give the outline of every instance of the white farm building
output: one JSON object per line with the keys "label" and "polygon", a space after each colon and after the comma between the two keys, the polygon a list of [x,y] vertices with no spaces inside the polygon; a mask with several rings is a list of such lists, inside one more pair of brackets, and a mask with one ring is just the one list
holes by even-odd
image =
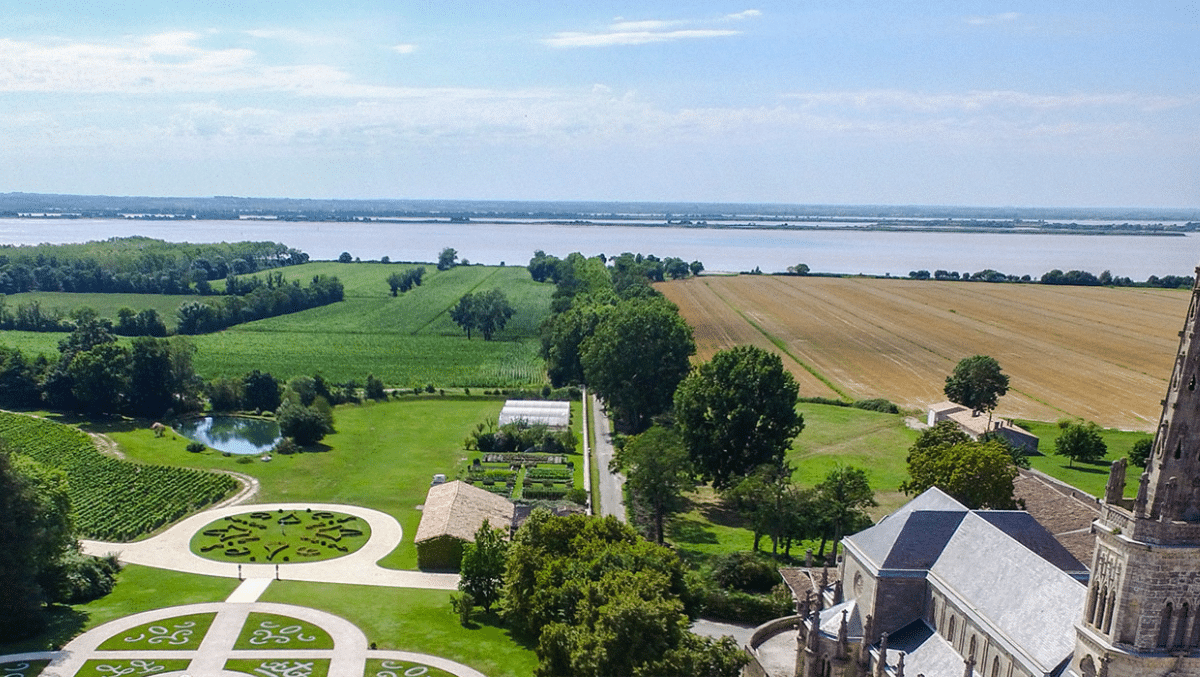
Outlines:
{"label": "white farm building", "polygon": [[570,424],[570,403],[561,401],[527,400],[507,400],[499,416],[499,426],[524,421],[530,425],[544,425],[552,429],[561,430],[567,429]]}

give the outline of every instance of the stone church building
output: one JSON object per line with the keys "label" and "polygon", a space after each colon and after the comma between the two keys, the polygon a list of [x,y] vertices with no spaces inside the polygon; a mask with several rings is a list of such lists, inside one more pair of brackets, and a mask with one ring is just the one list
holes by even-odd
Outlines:
{"label": "stone church building", "polygon": [[1126,461],[1114,462],[1098,520],[1092,526],[1097,539],[1089,571],[1024,511],[970,510],[933,488],[867,530],[846,538],[838,585],[800,602],[797,673],[801,677],[1186,677],[1200,677],[1200,390],[1200,342],[1196,342],[1200,273],[1199,269],[1152,452],[1133,499],[1124,499]]}

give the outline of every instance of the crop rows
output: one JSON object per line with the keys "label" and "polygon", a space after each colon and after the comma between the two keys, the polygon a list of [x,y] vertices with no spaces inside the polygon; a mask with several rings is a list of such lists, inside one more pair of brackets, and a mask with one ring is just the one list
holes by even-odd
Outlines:
{"label": "crop rows", "polygon": [[68,491],[74,508],[76,526],[80,535],[101,540],[124,541],[136,539],[222,498],[237,485],[233,477],[199,470],[124,462],[101,454],[85,433],[71,427],[45,420],[0,411],[0,438],[12,449],[48,466],[63,470],[68,476]]}
{"label": "crop rows", "polygon": [[978,353],[994,356],[1011,379],[1009,394],[1002,399],[997,414],[1037,420],[1055,420],[1066,415],[1086,418],[1107,427],[1150,431],[1157,421],[1189,297],[1185,290],[1079,287],[895,280],[754,276],[702,278],[665,284],[658,287],[680,306],[682,315],[695,327],[701,356],[740,342],[752,342],[793,357],[785,362],[801,383],[802,394],[821,395],[801,363],[856,400],[883,396],[905,407],[920,409],[943,399],[942,384],[959,359]]}

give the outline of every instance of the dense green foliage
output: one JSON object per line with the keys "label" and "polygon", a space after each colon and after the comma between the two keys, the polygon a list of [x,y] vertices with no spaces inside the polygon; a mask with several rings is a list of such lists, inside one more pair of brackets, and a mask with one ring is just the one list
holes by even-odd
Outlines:
{"label": "dense green foliage", "polygon": [[1094,422],[1072,422],[1064,421],[1060,423],[1061,433],[1054,442],[1054,450],[1057,455],[1068,457],[1073,465],[1074,461],[1093,462],[1104,458],[1107,452],[1107,446],[1101,436],[1099,427]]}
{"label": "dense green foliage", "polygon": [[78,244],[44,244],[33,246],[5,246],[0,249],[0,293],[8,294],[35,291],[165,294],[185,294],[191,292],[193,283],[249,273],[262,269],[302,263],[308,260],[308,255],[280,244],[269,242],[252,242],[205,244],[171,243],[144,237],[128,237]]}
{"label": "dense green foliage", "polygon": [[687,674],[732,677],[738,674],[745,659],[734,643],[699,639],[688,632],[688,610],[695,611],[680,561],[671,551],[641,539],[631,528],[610,517],[602,520],[582,516],[554,517],[543,511],[535,511],[515,536],[508,555],[502,613],[508,624],[520,633],[538,639],[539,677],[552,677],[567,674],[594,677],[610,675],[668,675]]}
{"label": "dense green foliage", "polygon": [[77,429],[41,419],[0,411],[0,438],[15,451],[49,467],[64,471],[70,478],[68,493],[75,511],[75,525],[81,535],[102,540],[132,540],[222,498],[238,484],[231,476],[196,470],[125,462],[99,453],[86,434]]}
{"label": "dense green foliage", "polygon": [[421,285],[425,271],[425,267],[418,267],[404,270],[400,272],[393,272],[388,276],[387,281],[393,297],[397,296],[400,293],[406,293],[411,289]]}
{"label": "dense green foliage", "polygon": [[816,487],[816,498],[821,516],[826,528],[826,532],[833,544],[833,556],[836,560],[838,545],[844,535],[855,532],[872,523],[866,509],[878,506],[866,474],[861,468],[851,466],[839,465],[830,471],[823,482]]}
{"label": "dense green foliage", "polygon": [[978,412],[990,412],[997,406],[999,398],[1008,391],[1009,377],[1002,373],[998,362],[990,356],[976,355],[961,360],[946,380],[943,392],[949,400]]}
{"label": "dense green foliage", "polygon": [[1016,509],[1018,505],[1013,497],[1013,482],[1018,472],[1008,451],[997,442],[975,442],[962,433],[953,422],[944,421],[923,432],[911,449],[908,458],[910,479],[902,484],[902,490],[909,495],[920,494],[934,485],[971,509]]}
{"label": "dense green foliage", "polygon": [[1152,437],[1146,437],[1136,441],[1128,452],[1128,458],[1130,463],[1136,467],[1145,468],[1151,453],[1154,441]]}
{"label": "dense green foliage", "polygon": [[42,585],[54,562],[65,556],[73,547],[70,501],[66,489],[66,475],[61,471],[47,468],[27,457],[14,456],[6,449],[0,449],[0,637],[21,638],[37,632],[45,623],[43,607],[49,596]]}
{"label": "dense green foliage", "polygon": [[473,330],[477,330],[489,342],[497,332],[502,331],[515,311],[502,290],[498,287],[486,292],[468,293],[461,297],[449,313],[451,319],[466,332],[469,340]]}
{"label": "dense green foliage", "polygon": [[[230,295],[214,299],[187,302],[181,305],[177,312],[177,331],[182,334],[197,334],[213,332],[238,324],[292,313],[341,301],[345,297],[342,283],[335,278],[315,276],[308,285],[303,287],[296,281],[284,282],[282,274],[268,276],[268,283],[255,285],[243,295]],[[235,278],[231,278],[227,283],[227,288],[233,285]]]}
{"label": "dense green foliage", "polygon": [[648,428],[653,417],[670,409],[675,391],[690,369],[689,357],[695,353],[695,345],[690,328],[678,313],[678,309],[664,298],[649,297],[620,302],[598,322],[593,333],[580,344],[581,363],[587,383],[605,402],[615,419],[631,432],[640,432]]}
{"label": "dense green foliage", "polygon": [[753,533],[752,551],[758,552],[761,537],[766,536],[771,540],[773,555],[782,549],[785,556],[790,554],[790,549],[794,543],[824,534],[824,523],[813,491],[799,488],[792,479],[793,471],[790,465],[768,463],[739,478],[722,491],[722,498],[728,507],[742,515]]}
{"label": "dense green foliage", "polygon": [[781,462],[793,439],[804,427],[803,417],[796,411],[798,387],[792,376],[784,369],[779,355],[753,346],[740,346],[716,353],[711,360],[692,372],[680,385],[674,396],[676,421],[687,449],[698,471],[718,489],[728,486],[761,464]]}
{"label": "dense green foliage", "polygon": [[689,505],[683,494],[695,488],[691,462],[677,430],[653,425],[651,428],[627,441],[614,456],[611,470],[626,473],[625,487],[632,502],[633,513],[637,521],[648,524],[651,539],[661,545],[664,541],[666,520]]}
{"label": "dense green foliage", "polygon": [[472,598],[474,604],[481,605],[486,612],[500,600],[505,570],[506,557],[508,548],[507,529],[498,527],[492,528],[486,519],[475,534],[473,542],[464,544],[461,564],[459,589]]}

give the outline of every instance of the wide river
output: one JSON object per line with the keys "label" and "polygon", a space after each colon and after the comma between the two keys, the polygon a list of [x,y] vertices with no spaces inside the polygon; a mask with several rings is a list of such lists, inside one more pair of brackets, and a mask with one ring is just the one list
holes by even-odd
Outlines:
{"label": "wide river", "polygon": [[0,244],[68,243],[137,235],[178,242],[277,241],[306,252],[314,259],[336,259],[342,251],[367,261],[387,256],[394,261],[434,261],[443,247],[452,247],[470,262],[525,264],[537,249],[562,257],[576,250],[587,255],[638,252],[702,261],[708,271],[745,271],[758,267],[764,272],[780,272],[792,265],[805,262],[815,272],[904,276],[916,269],[973,272],[990,268],[1009,274],[1038,276],[1052,269],[1084,270],[1097,274],[1105,270],[1140,281],[1151,275],[1191,275],[1200,259],[1200,240],[1195,236],[1111,236],[821,230],[784,231],[747,228],[729,229],[569,225],[534,223],[291,222],[236,220],[214,221],[150,221],[119,219],[6,219],[0,219]]}

